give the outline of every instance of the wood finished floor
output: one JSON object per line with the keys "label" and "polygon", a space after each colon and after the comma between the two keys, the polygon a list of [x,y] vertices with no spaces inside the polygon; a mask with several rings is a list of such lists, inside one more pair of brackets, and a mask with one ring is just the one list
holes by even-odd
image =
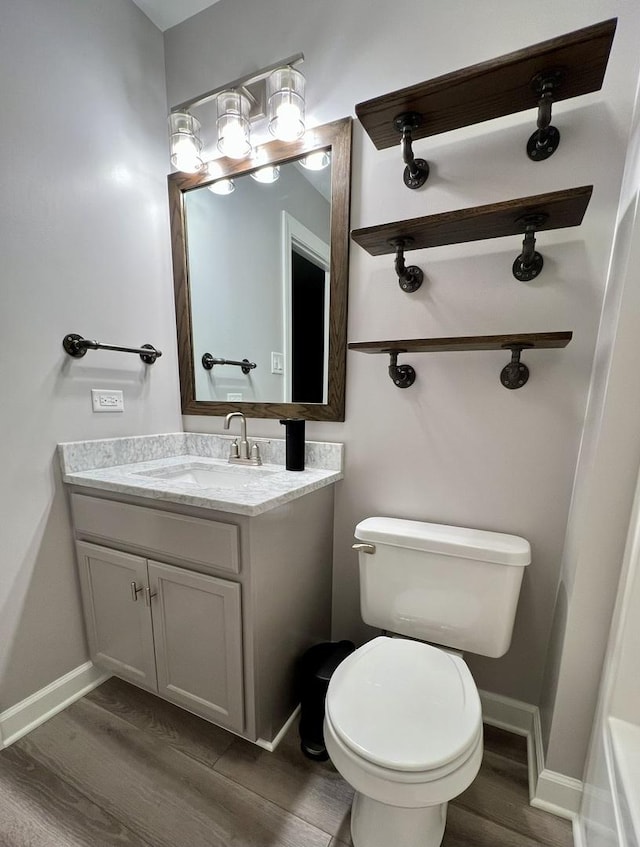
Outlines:
{"label": "wood finished floor", "polygon": [[[0,847],[227,847],[343,847],[351,844],[348,815],[353,792],[329,763],[318,764],[306,760],[299,751],[296,728],[289,733],[275,753],[269,753],[136,688],[113,678],[0,754]],[[573,843],[569,823],[529,806],[525,739],[486,726],[484,763],[472,787],[450,804],[443,847],[569,847]]]}

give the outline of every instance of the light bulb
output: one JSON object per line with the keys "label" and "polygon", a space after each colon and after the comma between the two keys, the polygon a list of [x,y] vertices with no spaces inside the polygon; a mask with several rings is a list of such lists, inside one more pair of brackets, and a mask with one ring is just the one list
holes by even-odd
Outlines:
{"label": "light bulb", "polygon": [[171,160],[175,167],[180,171],[188,173],[194,173],[200,170],[203,164],[198,152],[198,148],[191,137],[187,136],[183,136],[175,140],[173,146],[173,153]]}
{"label": "light bulb", "polygon": [[235,182],[231,179],[221,179],[207,186],[213,193],[220,195],[230,195],[235,189]]}
{"label": "light bulb", "polygon": [[300,164],[307,169],[317,171],[324,169],[330,164],[330,153],[326,150],[321,150],[309,154],[300,160]]}
{"label": "light bulb", "polygon": [[278,166],[267,165],[251,173],[251,177],[258,182],[265,184],[270,184],[275,182],[279,179],[280,169]]}
{"label": "light bulb", "polygon": [[272,125],[272,131],[275,137],[284,141],[293,141],[300,137],[304,132],[304,125],[301,119],[300,109],[297,104],[291,103],[282,103],[277,108],[275,121]]}
{"label": "light bulb", "polygon": [[247,139],[245,129],[240,123],[229,120],[227,123],[220,138],[218,146],[225,156],[236,159],[244,158],[250,152],[251,147]]}

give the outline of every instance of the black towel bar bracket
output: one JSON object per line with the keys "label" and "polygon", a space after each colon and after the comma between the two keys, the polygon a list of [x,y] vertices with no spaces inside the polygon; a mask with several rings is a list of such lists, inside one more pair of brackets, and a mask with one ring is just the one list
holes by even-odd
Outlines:
{"label": "black towel bar bracket", "polygon": [[137,348],[126,347],[117,345],[113,345],[86,339],[76,333],[72,333],[65,336],[62,343],[63,347],[67,354],[75,358],[83,358],[86,354],[87,350],[105,350],[132,353],[138,354],[144,363],[150,365],[155,363],[156,359],[162,356],[162,352],[153,347],[151,344],[144,344]]}
{"label": "black towel bar bracket", "polygon": [[226,365],[237,366],[241,368],[243,374],[249,374],[251,370],[257,367],[256,363],[251,362],[246,358],[241,361],[213,357],[210,353],[206,352],[202,357],[202,366],[207,370],[212,370],[215,365]]}

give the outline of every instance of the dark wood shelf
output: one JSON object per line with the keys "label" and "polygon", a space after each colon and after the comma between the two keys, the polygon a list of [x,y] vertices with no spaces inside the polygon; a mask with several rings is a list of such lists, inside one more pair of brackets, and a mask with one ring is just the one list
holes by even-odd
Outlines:
{"label": "dark wood shelf", "polygon": [[581,223],[591,197],[593,185],[575,188],[465,209],[364,228],[352,231],[351,238],[373,256],[395,253],[394,239],[412,239],[405,246],[405,251],[524,233],[526,228],[525,218],[532,215],[547,214],[547,219],[536,226],[536,232],[575,226]]}
{"label": "dark wood shelf", "polygon": [[509,349],[513,346],[528,349],[540,349],[561,348],[567,346],[572,337],[572,332],[534,333],[437,338],[348,343],[349,349],[371,354],[382,354],[416,352],[431,352],[497,350]]}
{"label": "dark wood shelf", "polygon": [[355,113],[378,150],[397,145],[400,137],[392,122],[398,115],[407,112],[417,112],[422,118],[421,125],[412,131],[413,140],[426,137],[536,107],[540,96],[532,82],[540,74],[561,70],[562,78],[552,97],[555,102],[599,90],[602,85],[618,19],[614,18],[585,28],[446,75],[357,104]]}
{"label": "dark wood shelf", "polygon": [[395,386],[404,389],[408,388],[415,382],[416,373],[412,365],[406,363],[398,364],[397,359],[399,354],[419,352],[433,352],[498,350],[511,351],[511,361],[500,371],[500,382],[506,389],[521,389],[529,380],[529,368],[520,360],[521,352],[536,348],[564,348],[572,338],[572,332],[566,332],[511,334],[505,335],[454,337],[385,341],[361,342],[347,344],[349,349],[371,354],[386,354],[390,356],[388,374]]}

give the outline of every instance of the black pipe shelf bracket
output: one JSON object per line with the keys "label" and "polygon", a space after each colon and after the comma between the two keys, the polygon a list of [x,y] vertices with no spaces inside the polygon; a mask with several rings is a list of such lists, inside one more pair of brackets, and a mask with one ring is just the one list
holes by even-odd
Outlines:
{"label": "black pipe shelf bracket", "polygon": [[554,98],[560,88],[564,74],[563,68],[541,72],[535,75],[531,82],[532,89],[539,98],[538,105],[537,129],[530,137],[527,143],[527,155],[533,161],[542,161],[550,157],[558,148],[560,141],[560,133],[558,129],[551,125],[551,115]]}
{"label": "black pipe shelf bracket", "polygon": [[395,249],[395,269],[400,287],[404,291],[408,293],[412,293],[419,289],[423,282],[424,278],[423,271],[418,267],[414,265],[406,266],[404,259],[404,254],[405,248],[410,248],[414,240],[411,236],[402,238],[394,238],[389,240],[390,245]]}
{"label": "black pipe shelf bracket", "polygon": [[388,351],[390,356],[390,362],[388,370],[389,375],[396,387],[403,388],[408,388],[415,382],[416,376],[415,369],[409,364],[398,365],[397,361],[398,353],[407,351],[398,350],[400,351]]}
{"label": "black pipe shelf bracket", "polygon": [[522,282],[528,282],[537,277],[543,268],[544,262],[542,255],[535,250],[535,232],[548,221],[549,215],[545,213],[539,213],[522,216],[515,222],[524,228],[523,252],[515,260],[512,267],[512,272],[515,278]]}
{"label": "black pipe shelf bracket", "polygon": [[533,344],[513,344],[511,345],[503,345],[504,349],[510,349],[512,354],[511,360],[502,370],[500,374],[500,380],[502,385],[509,389],[517,389],[522,387],[528,381],[530,373],[528,367],[520,361],[521,350],[533,348]]}
{"label": "black pipe shelf bracket", "polygon": [[422,124],[422,116],[416,112],[405,112],[395,117],[393,123],[395,129],[401,136],[402,155],[405,166],[403,177],[404,184],[411,189],[416,189],[422,187],[428,179],[429,173],[429,166],[426,160],[419,158],[415,158],[412,147],[412,132]]}
{"label": "black pipe shelf bracket", "polygon": [[348,343],[349,349],[371,354],[385,354],[390,356],[388,374],[396,387],[407,388],[414,384],[416,377],[415,369],[409,364],[397,365],[398,354],[413,352],[435,352],[458,351],[511,350],[511,360],[500,372],[500,382],[506,389],[518,389],[524,386],[529,378],[529,369],[520,359],[522,351],[537,348],[542,349],[561,348],[567,346],[572,337],[572,331],[562,332],[513,334],[508,335],[435,338],[404,340]]}
{"label": "black pipe shelf bracket", "polygon": [[228,365],[240,367],[243,374],[248,375],[251,370],[256,368],[257,364],[248,360],[246,358],[241,361],[214,357],[209,353],[207,352],[203,354],[201,361],[203,368],[209,371],[212,370],[215,365]]}
{"label": "black pipe shelf bracket", "polygon": [[148,365],[154,364],[157,359],[162,356],[162,352],[153,347],[151,344],[144,344],[137,348],[126,347],[117,345],[108,344],[86,339],[80,335],[73,333],[65,335],[62,344],[66,353],[74,358],[83,358],[86,354],[87,350],[103,350],[133,353],[138,354],[143,362]]}
{"label": "black pipe shelf bracket", "polygon": [[537,128],[527,143],[526,151],[531,161],[543,161],[554,153],[560,143],[560,133],[551,123],[552,104],[596,91],[602,87],[618,19],[612,18],[484,62],[471,66],[376,97],[356,105],[355,109],[358,119],[378,150],[396,146],[400,135],[404,164],[404,184],[411,189],[422,187],[429,176],[429,167],[425,159],[415,159],[412,147],[414,141],[538,107]]}

